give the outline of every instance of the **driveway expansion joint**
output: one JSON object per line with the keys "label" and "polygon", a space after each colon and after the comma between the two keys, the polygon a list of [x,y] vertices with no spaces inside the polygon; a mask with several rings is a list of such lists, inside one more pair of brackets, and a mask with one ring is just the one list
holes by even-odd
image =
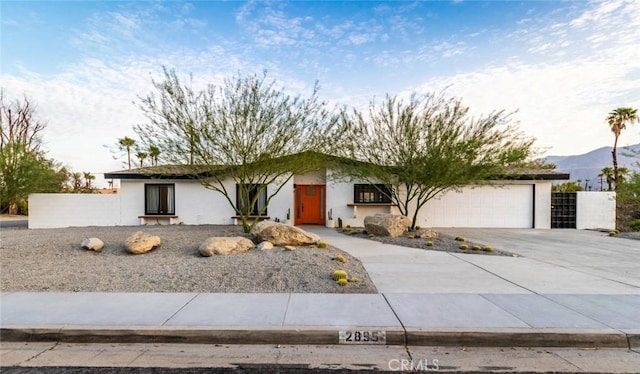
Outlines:
{"label": "driveway expansion joint", "polygon": [[161,324],[161,326],[165,326],[165,324],[169,322],[172,319],[186,307],[196,298],[201,294],[199,293],[197,293],[183,305],[174,313]]}

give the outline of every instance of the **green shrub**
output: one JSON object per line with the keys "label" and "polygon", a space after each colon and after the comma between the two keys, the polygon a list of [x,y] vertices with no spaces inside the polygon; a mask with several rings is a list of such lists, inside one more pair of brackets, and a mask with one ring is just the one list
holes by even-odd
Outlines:
{"label": "green shrub", "polygon": [[359,278],[355,277],[352,277],[347,280],[352,283],[356,283],[360,281]]}
{"label": "green shrub", "polygon": [[335,257],[335,260],[341,263],[346,263],[346,259],[341,255],[337,255],[339,256]]}
{"label": "green shrub", "polygon": [[614,236],[618,233],[615,231],[610,231],[609,234],[609,236]]}
{"label": "green shrub", "polygon": [[631,221],[629,224],[629,228],[633,231],[640,231],[640,219],[638,219]]}
{"label": "green shrub", "polygon": [[434,245],[435,244],[431,241],[427,241],[426,244],[426,245],[430,247]]}
{"label": "green shrub", "polygon": [[456,237],[455,238],[456,241],[461,241],[461,242],[465,241],[464,237],[458,236]]}
{"label": "green shrub", "polygon": [[481,248],[481,246],[479,245],[473,245],[472,249],[475,250],[480,250]]}
{"label": "green shrub", "polygon": [[374,238],[376,236],[373,234],[368,234],[369,239],[370,238]]}
{"label": "green shrub", "polygon": [[17,213],[20,215],[28,215],[28,200],[22,200],[17,203],[17,209],[18,207]]}
{"label": "green shrub", "polygon": [[328,247],[328,243],[325,241],[321,240],[317,242],[317,246],[320,248],[324,248],[323,249]]}
{"label": "green shrub", "polygon": [[482,249],[486,252],[492,252],[493,250],[494,249],[490,246],[486,246]]}
{"label": "green shrub", "polygon": [[349,229],[352,227],[349,225],[344,226],[348,229]]}
{"label": "green shrub", "polygon": [[348,280],[345,278],[341,278],[337,280],[336,283],[341,286],[346,286],[348,284]]}
{"label": "green shrub", "polygon": [[352,230],[348,233],[351,235],[357,235],[359,232],[356,230]]}
{"label": "green shrub", "polygon": [[421,229],[421,227],[420,226],[416,226],[415,229],[416,231]]}
{"label": "green shrub", "polygon": [[415,236],[410,234],[406,236],[408,237],[406,238],[413,239],[415,238]]}
{"label": "green shrub", "polygon": [[362,230],[362,234],[363,234],[367,235],[369,233],[365,230]]}
{"label": "green shrub", "polygon": [[468,249],[468,245],[466,244],[462,244],[458,247],[462,250],[466,250]]}
{"label": "green shrub", "polygon": [[346,280],[348,276],[347,275],[346,271],[340,269],[333,272],[332,276],[333,280],[337,281],[340,279],[344,279]]}

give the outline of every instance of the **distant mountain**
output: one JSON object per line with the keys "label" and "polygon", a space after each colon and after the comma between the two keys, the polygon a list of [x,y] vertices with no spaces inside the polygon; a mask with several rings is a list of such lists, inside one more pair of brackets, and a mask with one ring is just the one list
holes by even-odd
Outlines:
{"label": "distant mountain", "polygon": [[[581,155],[565,156],[549,156],[545,158],[546,162],[556,165],[556,171],[569,173],[571,181],[581,180],[584,187],[584,180],[590,179],[589,183],[593,190],[599,190],[600,187],[598,175],[604,167],[612,166],[612,157],[611,155],[612,147],[603,147]],[[628,168],[632,171],[640,172],[640,167],[638,163],[640,160],[640,144],[636,144],[628,147],[619,147],[617,153],[619,166]],[[606,181],[604,187],[606,189]]]}

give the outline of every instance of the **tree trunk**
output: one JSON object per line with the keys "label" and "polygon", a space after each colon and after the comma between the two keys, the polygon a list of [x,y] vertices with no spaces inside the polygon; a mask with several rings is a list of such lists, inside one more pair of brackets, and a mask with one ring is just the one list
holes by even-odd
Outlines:
{"label": "tree trunk", "polygon": [[614,144],[612,151],[613,170],[614,174],[615,189],[617,190],[619,182],[618,164],[617,161],[617,148],[618,136],[616,133],[615,137]]}

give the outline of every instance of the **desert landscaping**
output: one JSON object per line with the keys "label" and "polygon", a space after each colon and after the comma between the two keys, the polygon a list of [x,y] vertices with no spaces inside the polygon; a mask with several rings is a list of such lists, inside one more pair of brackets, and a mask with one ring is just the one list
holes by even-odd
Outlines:
{"label": "desert landscaping", "polygon": [[[376,293],[376,289],[359,261],[343,251],[333,247],[320,248],[315,245],[294,246],[288,250],[279,246],[264,250],[252,249],[242,253],[205,257],[200,254],[200,246],[210,237],[245,237],[257,244],[258,240],[251,234],[243,234],[240,226],[188,225],[158,226],[82,227],[60,229],[45,229],[3,228],[0,249],[2,264],[0,288],[2,292],[30,291],[99,292],[188,292],[227,293]],[[139,231],[161,238],[161,245],[147,253],[134,255],[125,250],[125,240]],[[104,248],[100,252],[81,248],[83,240],[95,237],[104,242]],[[353,281],[344,286],[338,285],[332,278],[332,272],[342,268]],[[341,255],[345,263],[335,260]]]}

